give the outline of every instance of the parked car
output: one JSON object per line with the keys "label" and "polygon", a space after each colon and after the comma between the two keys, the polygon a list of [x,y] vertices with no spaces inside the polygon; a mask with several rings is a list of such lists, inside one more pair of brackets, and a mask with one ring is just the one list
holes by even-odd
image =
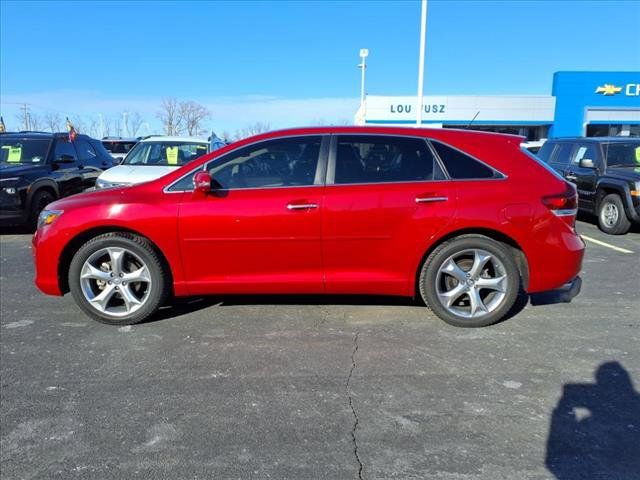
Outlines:
{"label": "parked car", "polygon": [[35,228],[39,213],[48,204],[59,198],[81,192],[94,185],[96,180],[102,171],[112,166],[113,160],[99,141],[82,134],[76,135],[75,141],[70,142],[68,133],[19,132],[0,134],[0,223],[4,225],[22,225],[26,224]]}
{"label": "parked car", "polygon": [[139,138],[110,137],[109,137],[102,137],[102,143],[105,148],[118,163],[122,161],[128,153],[136,144],[139,140]]}
{"label": "parked car", "polygon": [[579,196],[578,205],[579,209],[597,216],[599,228],[606,233],[616,235],[625,234],[630,230],[632,223],[640,223],[640,138],[620,137],[597,137],[583,138],[577,137],[548,140],[538,153],[539,157],[560,173],[566,179],[576,185]]}
{"label": "parked car", "polygon": [[104,323],[119,325],[138,323],[154,313],[169,297],[212,294],[377,294],[419,297],[444,321],[464,328],[490,325],[508,316],[520,291],[534,293],[571,285],[567,297],[577,294],[584,244],[574,229],[577,195],[574,187],[520,147],[521,137],[457,130],[355,127],[326,127],[288,130],[263,134],[226,146],[157,180],[136,186],[98,191],[52,203],[41,215],[38,230],[33,239],[37,286],[45,293],[58,296],[70,291],[81,310]]}
{"label": "parked car", "polygon": [[541,140],[526,141],[521,144],[522,147],[527,149],[530,152],[536,154],[544,144],[546,140],[547,139],[539,139]]}
{"label": "parked car", "polygon": [[116,186],[126,186],[156,179],[179,168],[179,167],[200,157],[209,152],[209,141],[188,137],[162,136],[150,136],[139,141],[129,152],[121,163],[100,175],[96,183],[96,188],[108,188]]}

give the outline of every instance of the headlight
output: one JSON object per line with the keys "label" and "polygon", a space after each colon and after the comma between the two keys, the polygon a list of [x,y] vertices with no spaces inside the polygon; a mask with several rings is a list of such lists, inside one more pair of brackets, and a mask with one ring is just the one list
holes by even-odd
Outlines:
{"label": "headlight", "polygon": [[62,210],[50,210],[44,209],[39,215],[37,225],[37,229],[45,225],[49,225],[53,223],[63,212]]}
{"label": "headlight", "polygon": [[9,178],[0,179],[0,186],[3,192],[9,195],[16,195],[17,191],[16,185],[20,179],[20,177],[13,177]]}
{"label": "headlight", "polygon": [[95,183],[96,188],[108,188],[112,186],[112,183],[108,181],[98,178],[96,181],[96,185]]}

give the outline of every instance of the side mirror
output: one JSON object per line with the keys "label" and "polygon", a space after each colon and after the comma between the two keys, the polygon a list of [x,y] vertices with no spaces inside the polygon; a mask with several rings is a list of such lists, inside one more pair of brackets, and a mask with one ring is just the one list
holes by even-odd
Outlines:
{"label": "side mirror", "polygon": [[589,168],[591,169],[595,168],[595,165],[593,160],[588,158],[582,158],[579,162],[579,166],[583,168]]}
{"label": "side mirror", "polygon": [[193,176],[194,191],[202,193],[207,194],[211,192],[211,187],[212,181],[211,177],[207,171],[199,171]]}

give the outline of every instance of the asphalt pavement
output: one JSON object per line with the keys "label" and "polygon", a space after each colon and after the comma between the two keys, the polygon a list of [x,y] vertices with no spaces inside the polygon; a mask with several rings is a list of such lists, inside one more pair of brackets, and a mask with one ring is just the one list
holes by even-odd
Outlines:
{"label": "asphalt pavement", "polygon": [[640,233],[609,237],[587,222],[578,222],[580,233],[618,249],[588,240],[581,294],[570,303],[548,304],[553,298],[534,298],[514,317],[490,328],[454,329],[409,300],[375,297],[258,297],[189,299],[164,310],[150,322],[132,327],[109,327],[85,318],[70,298],[45,297],[34,288],[29,234],[12,234],[0,236],[0,474],[3,479],[138,479],[393,479],[594,479],[631,480],[640,476]]}

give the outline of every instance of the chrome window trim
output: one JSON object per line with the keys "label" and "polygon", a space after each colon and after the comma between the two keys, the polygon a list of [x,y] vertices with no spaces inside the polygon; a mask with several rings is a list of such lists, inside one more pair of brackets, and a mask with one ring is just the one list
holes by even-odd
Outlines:
{"label": "chrome window trim", "polygon": [[[193,192],[193,188],[186,190],[168,190],[173,186],[199,170],[205,171],[210,163],[222,159],[235,152],[241,149],[257,145],[264,142],[281,140],[293,138],[314,137],[320,137],[321,141],[318,162],[314,179],[314,184],[308,185],[286,186],[260,187],[249,187],[217,190],[222,192],[240,190],[255,190],[285,188],[307,188],[311,187],[324,186],[323,178],[327,169],[327,160],[330,138],[330,134],[324,133],[311,133],[309,134],[299,134],[263,139],[234,148],[224,154],[214,158],[191,170],[163,188],[163,193],[170,194]],[[315,183],[319,181],[323,183]]]}
{"label": "chrome window trim", "polygon": [[[331,133],[330,152],[328,157],[326,186],[343,186],[366,185],[395,184],[420,183],[449,182],[454,182],[503,181],[508,179],[508,176],[485,162],[466,152],[443,141],[420,135],[393,134],[371,133],[362,132],[352,133],[340,133]],[[446,178],[437,180],[414,180],[375,182],[347,183],[335,183],[335,170],[338,136],[369,136],[403,138],[421,139],[425,142]],[[431,143],[431,141],[436,141],[463,154],[480,163],[499,175],[499,176],[491,178],[470,178],[464,179],[456,178],[452,178],[444,166],[444,163]]]}

